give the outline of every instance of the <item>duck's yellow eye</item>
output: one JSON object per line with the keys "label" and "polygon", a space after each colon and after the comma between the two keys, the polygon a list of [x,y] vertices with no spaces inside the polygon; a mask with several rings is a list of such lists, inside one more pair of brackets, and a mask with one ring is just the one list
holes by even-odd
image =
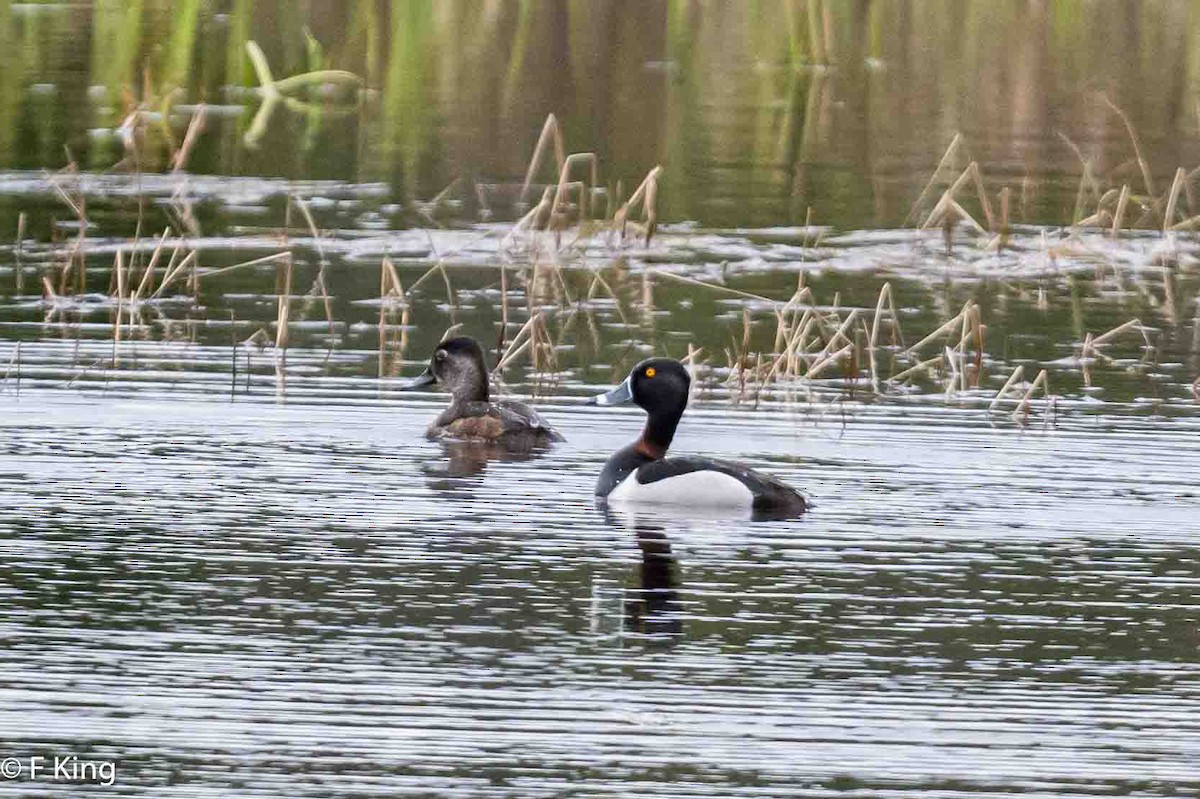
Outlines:
{"label": "duck's yellow eye", "polygon": [[656,370],[654,367],[650,367],[645,370],[644,374],[648,378],[653,378],[656,374]]}

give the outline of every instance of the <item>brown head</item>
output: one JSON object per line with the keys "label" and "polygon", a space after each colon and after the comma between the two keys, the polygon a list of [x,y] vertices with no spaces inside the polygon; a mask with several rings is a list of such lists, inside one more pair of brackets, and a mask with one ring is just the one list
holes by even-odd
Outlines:
{"label": "brown head", "polygon": [[437,347],[425,372],[402,386],[400,390],[410,390],[436,383],[443,385],[450,391],[455,401],[462,402],[478,401],[486,403],[489,399],[489,382],[483,352],[478,343],[470,337],[457,337],[442,341]]}

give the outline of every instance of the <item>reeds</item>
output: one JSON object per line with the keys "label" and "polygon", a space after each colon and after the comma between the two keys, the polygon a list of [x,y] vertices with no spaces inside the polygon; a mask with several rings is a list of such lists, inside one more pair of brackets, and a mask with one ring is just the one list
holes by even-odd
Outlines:
{"label": "reeds", "polygon": [[[526,208],[534,180],[549,152],[553,150],[557,170],[555,183],[543,187],[540,200],[526,211],[505,238],[503,249],[515,253],[523,239],[542,231],[554,232],[554,246],[550,254],[557,255],[562,247],[562,233],[572,226],[577,226],[577,237],[568,244],[574,246],[586,242],[594,234],[606,229],[624,241],[631,225],[636,225],[644,246],[649,246],[657,229],[658,212],[657,208],[658,182],[662,173],[660,165],[652,168],[628,200],[620,202],[620,180],[615,194],[599,185],[599,159],[591,152],[566,153],[560,124],[553,113],[546,118],[532,154],[519,195],[519,207]],[[593,214],[599,198],[607,200],[604,218],[599,220]],[[537,242],[526,240],[523,253],[538,257]],[[631,215],[640,210],[640,223],[634,223]],[[584,170],[582,177],[573,177],[581,166]]]}
{"label": "reeds", "polygon": [[360,77],[348,71],[320,69],[275,80],[263,50],[252,40],[247,40],[245,48],[259,83],[257,90],[263,101],[250,126],[242,138],[246,146],[253,149],[259,146],[275,110],[281,103],[295,111],[305,112],[316,110],[315,106],[288,95],[316,86],[327,84],[358,87],[362,81]]}
{"label": "reeds", "polygon": [[[379,349],[378,378],[391,374],[391,363],[402,359],[407,348],[410,307],[404,288],[394,265],[390,259],[386,258],[381,260],[380,273],[380,306],[378,327],[379,341]],[[388,351],[390,338],[388,334],[390,328],[395,326],[394,315],[398,308],[401,314],[399,339],[397,343],[394,361],[389,360]]]}
{"label": "reeds", "polygon": [[14,256],[14,290],[17,295],[22,295],[24,291],[24,274],[23,253],[26,224],[26,214],[22,211],[18,216],[17,232],[16,237],[16,246]]}
{"label": "reeds", "polygon": [[[693,371],[722,380],[733,402],[754,404],[827,391],[853,395],[864,381],[875,398],[900,396],[933,386],[949,400],[986,403],[994,409],[1013,401],[1015,417],[1027,417],[1038,392],[1052,399],[1047,369],[1026,384],[1023,366],[1017,364],[997,394],[981,390],[988,369],[1009,373],[987,358],[988,330],[979,303],[963,297],[905,338],[895,294],[910,287],[886,281],[858,307],[847,307],[840,295],[818,299],[801,274],[794,292],[774,298],[655,267],[631,246],[629,260],[620,256],[626,243],[635,241],[649,248],[658,232],[661,166],[654,166],[626,199],[621,180],[602,185],[599,158],[591,152],[567,152],[559,120],[550,114],[542,127],[520,190],[521,216],[505,237],[494,278],[500,285],[500,323],[496,338],[497,374],[527,359],[537,375],[557,373],[562,344],[592,340],[597,351],[602,343],[590,305],[611,296],[615,315],[624,323],[640,321],[642,338],[655,345],[653,319],[667,281],[748,301],[739,321],[731,322],[727,343],[687,342],[687,360]],[[294,302],[294,269],[306,267],[286,241],[283,250],[220,268],[203,268],[187,194],[181,194],[178,214],[156,240],[147,263],[137,239],[116,252],[108,293],[113,301],[113,365],[119,364],[121,344],[138,335],[144,310],[185,285],[196,298],[202,284],[220,286],[222,276],[252,266],[276,267],[274,340],[278,361],[284,358],[295,319],[320,302],[332,337],[334,323],[325,239],[305,199],[295,195],[289,202],[304,220],[320,264],[302,306]],[[1138,141],[1129,128],[1142,181],[1109,182],[1071,141],[1063,139],[1080,156],[1081,174],[1071,226],[1059,240],[1046,233],[1037,254],[1050,272],[1091,227],[1115,240],[1131,228],[1151,225],[1164,236],[1200,227],[1190,190],[1197,172],[1177,169],[1167,191],[1157,198]],[[956,135],[911,210],[912,223],[921,230],[943,230],[949,243],[960,226],[975,232],[982,247],[1001,249],[1010,230],[1010,214],[1026,206],[1027,184],[990,186],[979,163],[969,158],[962,135]],[[424,273],[404,288],[396,264],[384,257],[380,264],[378,377],[391,373],[405,353],[414,291],[445,288],[451,326],[458,325],[453,256],[435,252]],[[54,176],[55,193],[79,222],[79,236],[66,248],[57,272],[39,275],[49,306],[86,289],[85,258],[90,247],[86,200],[71,169]],[[1091,385],[1090,365],[1117,336],[1139,330],[1150,347],[1147,328],[1135,319],[1099,335],[1087,333],[1079,345],[1085,383]],[[291,89],[328,79],[320,72],[276,82],[256,46],[246,46],[262,84],[264,102]],[[195,109],[179,146],[171,145],[171,170],[181,175],[204,130],[207,111],[202,104]],[[1172,319],[1180,306],[1170,264],[1160,264],[1165,310]],[[419,209],[432,223],[451,190],[463,185],[457,178]],[[130,140],[135,142],[146,117],[139,110],[128,118]],[[524,303],[509,304],[513,287],[524,289]],[[1050,301],[1039,285],[1039,307],[1050,311]],[[401,315],[398,349],[394,335],[396,314]],[[18,220],[18,241],[24,238],[24,216]],[[706,347],[717,366],[703,359]]]}

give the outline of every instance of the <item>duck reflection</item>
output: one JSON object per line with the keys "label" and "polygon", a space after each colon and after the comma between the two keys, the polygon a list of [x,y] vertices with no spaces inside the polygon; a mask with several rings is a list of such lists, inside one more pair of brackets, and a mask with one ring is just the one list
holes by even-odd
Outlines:
{"label": "duck reflection", "polygon": [[544,448],[515,448],[499,444],[468,441],[444,440],[440,442],[444,457],[425,464],[421,467],[426,479],[427,486],[432,490],[465,497],[474,496],[471,490],[479,481],[463,479],[484,475],[490,462],[511,463],[532,461],[543,456],[548,451]]}
{"label": "duck reflection", "polygon": [[607,523],[622,530],[633,533],[641,555],[641,561],[637,568],[637,588],[627,592],[623,612],[623,623],[626,631],[664,641],[672,641],[683,635],[681,605],[677,591],[679,583],[678,563],[673,552],[664,521],[626,508],[615,508],[602,502],[599,506]]}

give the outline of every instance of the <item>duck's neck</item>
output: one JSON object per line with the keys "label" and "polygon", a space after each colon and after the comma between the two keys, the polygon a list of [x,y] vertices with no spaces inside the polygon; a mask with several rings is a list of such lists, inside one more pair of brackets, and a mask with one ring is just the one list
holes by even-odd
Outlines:
{"label": "duck's neck", "polygon": [[473,374],[472,379],[455,386],[452,390],[452,403],[457,404],[463,404],[473,402],[489,402],[489,382],[486,373]]}
{"label": "duck's neck", "polygon": [[681,407],[676,410],[657,413],[649,416],[641,435],[634,445],[636,451],[652,460],[657,460],[665,457],[673,438],[684,409]]}

